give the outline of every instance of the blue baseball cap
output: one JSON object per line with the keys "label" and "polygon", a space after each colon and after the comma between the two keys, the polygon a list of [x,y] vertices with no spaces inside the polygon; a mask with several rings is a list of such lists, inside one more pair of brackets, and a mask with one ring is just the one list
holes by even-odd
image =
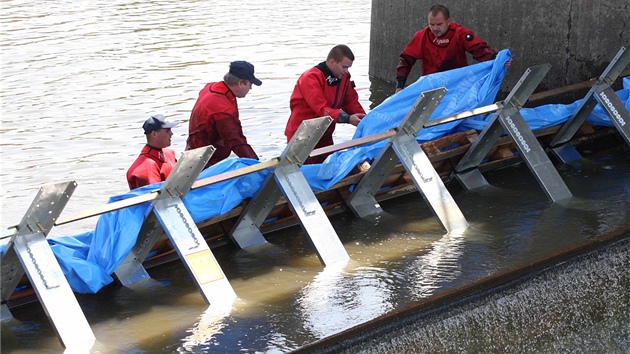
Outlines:
{"label": "blue baseball cap", "polygon": [[180,123],[176,122],[166,122],[165,117],[161,114],[157,114],[152,116],[143,123],[144,134],[148,134],[154,131],[164,128],[170,128],[174,127]]}
{"label": "blue baseball cap", "polygon": [[254,66],[250,63],[246,61],[233,61],[230,64],[229,74],[230,73],[241,79],[247,80],[256,85],[257,86],[261,86],[262,82],[254,76]]}

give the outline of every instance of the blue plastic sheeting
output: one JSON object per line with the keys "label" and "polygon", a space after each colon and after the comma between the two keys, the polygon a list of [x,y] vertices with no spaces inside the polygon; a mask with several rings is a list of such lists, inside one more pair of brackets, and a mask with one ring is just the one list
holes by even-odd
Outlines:
{"label": "blue plastic sheeting", "polygon": [[[443,87],[447,88],[447,92],[430,117],[429,120],[492,104],[495,99],[506,71],[505,63],[512,57],[509,50],[500,51],[495,60],[476,64],[462,68],[420,77],[417,81],[400,92],[391,96],[367,114],[358,126],[353,138],[359,138],[380,133],[392,128],[398,127],[420,94],[423,92]],[[365,160],[374,158],[387,142],[382,141],[373,144],[350,149],[332,154],[322,165],[305,165],[301,169],[314,190],[327,190],[344,177],[358,164]],[[463,121],[456,121],[421,130],[416,138],[419,142],[423,142],[435,139],[457,132],[457,127]]]}
{"label": "blue plastic sheeting", "polygon": [[[504,64],[511,58],[510,50],[502,50],[495,60],[481,63],[462,68],[420,77],[420,79],[399,93],[391,96],[368,114],[357,128],[354,138],[369,136],[399,126],[413,103],[422,92],[444,87],[448,90],[440,103],[431,115],[429,120],[438,118],[494,103],[507,69]],[[436,139],[455,132],[457,127],[462,121],[456,121],[421,130],[417,137],[418,142],[424,142]]]}
{"label": "blue plastic sheeting", "polygon": [[[150,203],[149,202],[101,215],[97,222],[95,230],[75,236],[58,238],[48,240],[72,289],[79,293],[95,293],[104,286],[112,282],[114,278],[110,276],[123,261],[134,245]],[[193,190],[187,194],[183,202],[196,223],[200,222],[210,217],[226,213],[235,207],[244,199],[252,197],[262,184],[269,171],[262,171]],[[205,178],[259,163],[256,159],[227,159],[205,170],[200,174],[199,179]],[[130,198],[159,189],[162,183],[158,183],[135,189],[125,194],[111,197],[109,203]]]}
{"label": "blue plastic sheeting", "polygon": [[[129,253],[135,241],[150,203],[135,206],[101,215],[94,230],[83,234],[48,240],[73,290],[79,293],[94,293],[114,280],[111,275]],[[399,93],[392,96],[366,115],[357,128],[355,138],[382,132],[398,126],[420,93],[440,87],[446,87],[447,93],[432,115],[432,119],[487,105],[493,103],[506,70],[504,64],[512,56],[508,51],[502,51],[495,60],[441,73],[425,76]],[[225,213],[238,205],[243,199],[250,198],[256,193],[269,172],[263,171],[190,191],[183,201],[196,223]],[[381,142],[370,145],[354,148],[332,154],[323,164],[302,166],[302,171],[313,189],[326,190],[346,176],[357,164],[375,157],[385,143]],[[533,130],[549,127],[564,122],[573,112],[580,101],[570,105],[549,105],[531,109],[522,109],[521,112]],[[483,129],[490,117],[472,117],[467,119],[421,130],[417,138],[419,142],[431,140],[453,133],[470,129]],[[259,162],[251,159],[230,158],[202,172],[198,179],[205,178],[254,164]],[[161,184],[147,186],[110,198],[110,202],[126,199],[158,189]],[[594,124],[611,125],[610,120],[598,104],[588,120]],[[630,80],[624,80],[624,90],[617,92],[626,107],[630,107]]]}
{"label": "blue plastic sheeting", "polygon": [[[523,108],[519,111],[528,124],[531,130],[538,130],[554,126],[562,123],[568,120],[581,104],[582,100],[578,100],[572,103],[564,105],[560,104],[550,104],[534,108]],[[586,120],[594,125],[605,126],[613,126],[612,122],[607,114],[598,103]],[[626,77],[622,80],[624,89],[615,92],[627,109],[630,107],[630,77]],[[478,120],[470,119],[463,121],[462,126],[463,130],[474,129],[483,129],[492,116],[484,120]]]}

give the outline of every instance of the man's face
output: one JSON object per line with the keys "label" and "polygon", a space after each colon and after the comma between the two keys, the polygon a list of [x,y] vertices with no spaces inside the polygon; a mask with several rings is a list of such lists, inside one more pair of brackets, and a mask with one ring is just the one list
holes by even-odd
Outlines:
{"label": "man's face", "polygon": [[438,13],[434,16],[430,13],[428,17],[429,27],[434,36],[438,38],[444,36],[447,32],[452,19],[449,18],[445,18],[444,14]]}
{"label": "man's face", "polygon": [[171,145],[171,138],[173,134],[170,128],[162,128],[158,130],[151,133],[153,135],[151,140],[153,140],[148,143],[153,146],[157,148],[165,148]]}
{"label": "man's face", "polygon": [[235,91],[233,92],[237,98],[244,98],[251,89],[252,88],[252,84],[250,81],[246,80],[239,80],[237,86],[237,90],[233,90]]}
{"label": "man's face", "polygon": [[341,78],[349,72],[349,68],[353,65],[353,61],[346,57],[345,57],[341,60],[343,61],[338,62],[331,58],[328,62],[328,66],[331,71],[335,77],[340,79]]}

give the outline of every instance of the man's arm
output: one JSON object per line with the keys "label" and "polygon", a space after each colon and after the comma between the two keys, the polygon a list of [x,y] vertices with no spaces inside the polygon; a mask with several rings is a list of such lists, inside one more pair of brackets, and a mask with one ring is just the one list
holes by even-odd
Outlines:
{"label": "man's arm", "polygon": [[415,34],[399,56],[400,60],[396,70],[397,92],[403,89],[410,71],[417,60],[421,60],[422,52],[422,36],[425,31],[420,31],[415,33]]}
{"label": "man's arm", "polygon": [[[472,57],[477,61],[481,62],[495,59],[498,53],[485,42],[471,32],[466,35],[464,43],[466,44],[470,42],[465,50],[474,56]],[[512,63],[512,59],[511,58],[505,63],[505,67],[510,67]],[[472,38],[472,40],[468,41],[467,38]]]}
{"label": "man's arm", "polygon": [[226,113],[224,114],[219,114],[215,115],[215,119],[218,133],[226,146],[238,156],[241,157],[252,158],[258,160],[258,156],[253,149],[247,142],[247,140],[243,133],[241,122],[238,118],[232,115]]}
{"label": "man's arm", "polygon": [[340,114],[338,119],[338,123],[348,123],[352,125],[357,126],[358,124],[365,115],[365,110],[361,105],[359,101],[359,97],[357,92],[353,81],[349,81],[349,86],[346,93],[344,103],[342,106],[344,113],[350,112],[346,114],[347,118],[342,119],[342,114]]}
{"label": "man's arm", "polygon": [[134,164],[133,169],[129,169],[127,176],[128,184],[131,190],[147,185],[160,182],[162,181],[160,171],[158,166],[156,162],[149,158],[144,158],[138,165]]}
{"label": "man's arm", "polygon": [[417,59],[403,52],[400,56],[400,60],[398,65],[396,69],[396,78],[397,84],[396,88],[402,90],[404,87],[408,76],[411,70]]}
{"label": "man's arm", "polygon": [[460,31],[460,40],[463,45],[466,52],[470,53],[476,61],[481,62],[491,60],[495,58],[498,52],[492,48],[484,41],[467,28],[462,27]]}

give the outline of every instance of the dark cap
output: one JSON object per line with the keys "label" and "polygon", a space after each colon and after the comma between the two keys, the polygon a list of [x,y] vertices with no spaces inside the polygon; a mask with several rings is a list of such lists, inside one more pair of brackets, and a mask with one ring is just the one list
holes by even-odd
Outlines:
{"label": "dark cap", "polygon": [[174,127],[180,123],[174,122],[166,122],[165,117],[161,114],[156,114],[147,119],[143,125],[144,134],[148,134],[154,131],[164,128],[170,128]]}
{"label": "dark cap", "polygon": [[254,66],[250,63],[246,61],[233,61],[230,64],[229,74],[230,73],[241,79],[247,80],[256,85],[257,86],[261,86],[262,82],[254,76]]}

